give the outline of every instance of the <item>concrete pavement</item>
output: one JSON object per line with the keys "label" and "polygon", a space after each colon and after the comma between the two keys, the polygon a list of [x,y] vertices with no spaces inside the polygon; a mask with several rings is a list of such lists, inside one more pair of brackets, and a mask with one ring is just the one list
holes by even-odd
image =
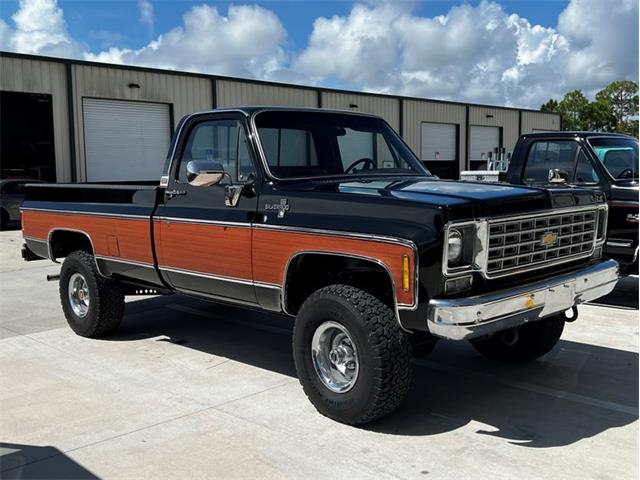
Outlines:
{"label": "concrete pavement", "polygon": [[[409,397],[396,414],[364,428],[347,427],[320,416],[306,399],[296,378],[291,355],[291,319],[213,304],[182,296],[129,298],[124,322],[117,334],[107,340],[90,340],[75,336],[67,326],[60,308],[56,282],[46,282],[45,275],[60,269],[48,261],[25,263],[19,259],[19,232],[0,233],[0,442],[1,478],[509,478],[617,478],[638,478],[638,310],[588,304],[580,308],[581,319],[566,326],[560,345],[541,360],[525,366],[504,365],[481,358],[467,343],[440,342],[431,356],[415,362],[415,377]],[[637,279],[624,282],[617,294],[627,299],[638,296]]]}

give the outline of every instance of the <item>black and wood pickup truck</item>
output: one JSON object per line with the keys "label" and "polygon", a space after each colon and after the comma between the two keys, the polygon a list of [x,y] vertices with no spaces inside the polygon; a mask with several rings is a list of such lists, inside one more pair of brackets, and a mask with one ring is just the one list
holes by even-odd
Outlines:
{"label": "black and wood pickup truck", "polygon": [[521,136],[515,147],[506,172],[500,174],[501,179],[512,184],[552,188],[555,184],[564,188],[573,186],[583,189],[601,190],[605,195],[609,206],[607,238],[604,248],[604,256],[618,261],[623,275],[638,273],[638,255],[639,223],[638,142],[635,138],[620,134],[596,132],[538,132]]}
{"label": "black and wood pickup truck", "polygon": [[375,116],[323,110],[258,107],[218,110],[188,115],[179,123],[160,182],[28,186],[23,211],[24,257],[63,260],[59,281],[62,308],[71,328],[80,335],[94,337],[113,333],[122,320],[125,295],[144,293],[178,293],[294,316],[293,358],[304,392],[321,413],[344,423],[361,424],[381,417],[398,407],[411,383],[412,355],[426,354],[438,338],[469,341],[485,356],[509,362],[526,362],[546,354],[558,342],[566,322],[577,319],[576,305],[610,293],[618,279],[618,263],[602,258],[608,208],[603,193],[588,189],[539,188],[445,181],[433,177],[386,122]]}

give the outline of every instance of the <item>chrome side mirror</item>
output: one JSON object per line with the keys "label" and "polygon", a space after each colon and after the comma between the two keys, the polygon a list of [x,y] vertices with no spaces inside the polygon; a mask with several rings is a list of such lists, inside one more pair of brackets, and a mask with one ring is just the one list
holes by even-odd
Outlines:
{"label": "chrome side mirror", "polygon": [[569,174],[565,170],[559,169],[549,169],[548,176],[548,181],[551,183],[567,183],[569,178]]}
{"label": "chrome side mirror", "polygon": [[207,160],[192,160],[187,163],[187,180],[190,185],[200,187],[206,187],[214,185],[222,181],[225,174],[224,169],[220,163]]}

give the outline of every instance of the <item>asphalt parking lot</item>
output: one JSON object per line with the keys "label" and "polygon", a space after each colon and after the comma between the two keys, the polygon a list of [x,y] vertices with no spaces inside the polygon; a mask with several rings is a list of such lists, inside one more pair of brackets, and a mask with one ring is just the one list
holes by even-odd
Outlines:
{"label": "asphalt parking lot", "polygon": [[579,321],[567,325],[559,345],[541,360],[521,367],[487,361],[465,343],[440,342],[430,357],[415,361],[415,379],[408,399],[395,414],[365,428],[346,427],[320,416],[306,399],[296,378],[291,355],[291,321],[287,318],[212,304],[182,296],[128,299],[124,324],[116,335],[106,340],[89,340],[74,335],[67,327],[58,302],[57,282],[46,282],[45,275],[59,272],[59,267],[47,261],[24,263],[19,259],[20,233],[0,232],[0,469],[2,478],[503,478],[578,478],[619,479],[638,478],[638,277],[624,280],[612,295],[595,305],[581,306]]}

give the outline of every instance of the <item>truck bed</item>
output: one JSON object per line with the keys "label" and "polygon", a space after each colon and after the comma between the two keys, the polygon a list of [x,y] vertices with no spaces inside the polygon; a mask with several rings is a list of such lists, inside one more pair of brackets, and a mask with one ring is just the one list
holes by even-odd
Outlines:
{"label": "truck bed", "polygon": [[26,197],[22,207],[22,225],[27,246],[35,255],[55,261],[69,253],[64,246],[67,237],[74,236],[76,241],[79,235],[85,237],[94,252],[99,270],[106,276],[121,275],[140,280],[153,285],[162,285],[156,270],[151,218],[154,212],[160,190],[157,182],[60,184],[28,184],[26,190]]}

